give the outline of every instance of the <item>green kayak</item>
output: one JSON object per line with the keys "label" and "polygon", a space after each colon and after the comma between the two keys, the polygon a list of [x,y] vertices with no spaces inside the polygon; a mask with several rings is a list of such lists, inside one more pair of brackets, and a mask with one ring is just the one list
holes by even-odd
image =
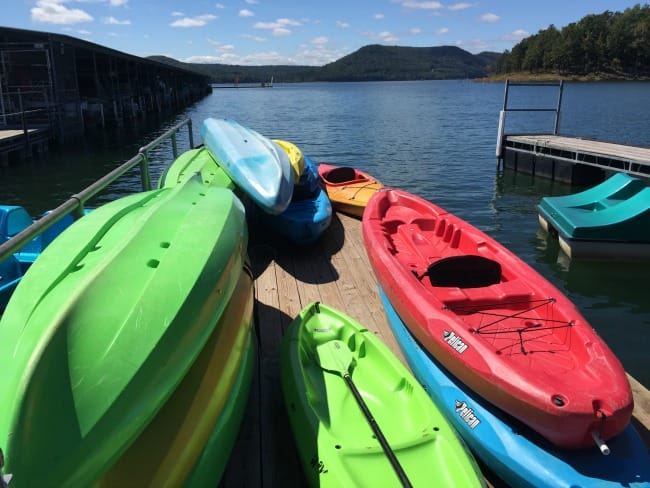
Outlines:
{"label": "green kayak", "polygon": [[43,486],[87,486],[95,482],[139,436],[181,382],[211,336],[235,289],[244,265],[247,236],[243,206],[230,189],[207,187],[194,177],[181,186],[130,195],[102,206],[69,227],[45,250],[27,272],[10,301],[0,323],[0,447],[4,456],[3,478],[11,478],[11,488]]}
{"label": "green kayak", "polygon": [[282,385],[287,411],[309,486],[401,486],[472,487],[484,486],[483,478],[471,454],[410,372],[379,339],[348,316],[324,304],[314,303],[305,308],[290,325],[283,340],[280,361]]}
{"label": "green kayak", "polygon": [[234,191],[236,188],[234,183],[227,174],[217,163],[208,150],[202,146],[198,148],[189,150],[177,157],[161,176],[158,184],[159,188],[176,186],[199,174],[202,182],[207,186],[218,186],[230,189]]}

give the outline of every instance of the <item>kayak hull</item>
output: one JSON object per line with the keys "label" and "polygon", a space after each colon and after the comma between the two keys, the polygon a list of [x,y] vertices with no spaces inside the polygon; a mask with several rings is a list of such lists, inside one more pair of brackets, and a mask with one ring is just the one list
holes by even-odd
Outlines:
{"label": "kayak hull", "polygon": [[191,180],[178,187],[134,194],[102,206],[68,228],[42,252],[18,286],[0,322],[0,366],[4,372],[0,385],[1,397],[13,399],[2,404],[0,415],[0,443],[5,459],[5,473],[13,475],[12,486],[89,485],[105,472],[142,432],[177,387],[211,336],[236,286],[244,262],[247,236],[243,206],[229,189],[204,186],[200,181]]}
{"label": "kayak hull", "polygon": [[214,477],[209,480],[212,484],[218,483],[226,464],[238,430],[243,409],[235,410],[233,406],[245,404],[249,393],[255,351],[252,346],[253,298],[253,280],[248,272],[242,270],[231,298],[205,346],[186,375],[170,397],[137,439],[101,479],[96,488],[118,486],[126,481],[133,486],[181,486],[191,478],[206,479],[199,474],[202,456],[206,450],[213,450],[212,446],[218,444],[219,448],[210,458],[210,462],[222,468],[209,470]]}
{"label": "kayak hull", "polygon": [[241,190],[247,194],[263,211],[275,215],[285,211],[291,200],[294,182],[293,172],[289,158],[285,151],[271,140],[231,119],[207,118],[201,126],[201,134],[205,145],[215,160]]}

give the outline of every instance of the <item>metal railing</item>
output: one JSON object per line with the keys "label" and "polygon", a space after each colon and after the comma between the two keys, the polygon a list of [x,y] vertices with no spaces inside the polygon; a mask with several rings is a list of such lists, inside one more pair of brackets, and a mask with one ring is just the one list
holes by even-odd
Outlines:
{"label": "metal railing", "polygon": [[[505,121],[507,112],[555,112],[553,134],[557,135],[559,131],[560,118],[563,90],[564,85],[562,79],[558,82],[511,82],[506,79],[503,107],[499,115],[498,133],[497,137],[496,156],[500,161],[503,155],[503,141],[505,134]],[[555,107],[541,108],[508,108],[508,102],[509,88],[512,86],[545,87],[557,87],[558,91],[557,101]]]}
{"label": "metal railing", "polygon": [[80,192],[71,196],[67,201],[60,205],[6,242],[0,245],[0,263],[6,259],[67,215],[73,214],[76,220],[84,215],[84,206],[88,201],[130,170],[139,165],[142,185],[142,191],[151,190],[151,185],[149,167],[149,152],[167,140],[171,138],[173,158],[178,158],[176,135],[184,126],[188,126],[189,140],[189,147],[194,148],[191,119],[186,119],[175,126],[148,144],[140,148],[136,155],[115,169]]}

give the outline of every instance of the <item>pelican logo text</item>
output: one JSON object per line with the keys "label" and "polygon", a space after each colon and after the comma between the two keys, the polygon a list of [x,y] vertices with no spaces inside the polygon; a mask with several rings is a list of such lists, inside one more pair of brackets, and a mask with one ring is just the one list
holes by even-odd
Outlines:
{"label": "pelican logo text", "polygon": [[455,410],[463,421],[472,429],[473,429],[480,424],[480,420],[476,416],[473,409],[468,406],[464,401],[462,402],[455,399]]}
{"label": "pelican logo text", "polygon": [[469,346],[463,341],[461,337],[455,334],[454,332],[445,330],[443,333],[443,340],[446,342],[455,350],[461,355]]}

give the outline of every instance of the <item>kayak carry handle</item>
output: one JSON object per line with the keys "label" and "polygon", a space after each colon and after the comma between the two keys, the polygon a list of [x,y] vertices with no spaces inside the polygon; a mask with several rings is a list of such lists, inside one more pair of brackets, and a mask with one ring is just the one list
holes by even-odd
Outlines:
{"label": "kayak carry handle", "polygon": [[598,433],[595,429],[591,431],[591,435],[599,449],[602,454],[606,456],[610,454],[611,450],[605,442],[601,437],[599,433]]}

